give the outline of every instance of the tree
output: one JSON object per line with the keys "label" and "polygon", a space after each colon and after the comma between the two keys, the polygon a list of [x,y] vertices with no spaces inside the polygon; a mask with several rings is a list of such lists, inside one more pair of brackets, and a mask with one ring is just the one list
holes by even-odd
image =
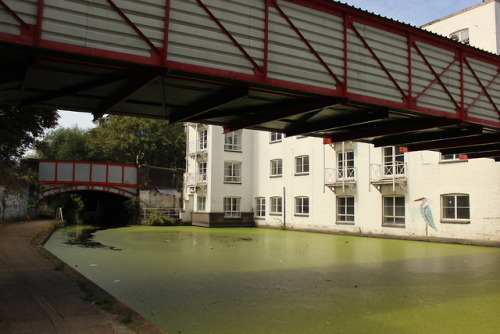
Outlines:
{"label": "tree", "polygon": [[0,105],[0,164],[9,165],[19,158],[31,147],[38,141],[38,137],[47,129],[55,127],[59,116],[56,110],[43,108],[35,108],[31,107],[17,108],[11,105]]}
{"label": "tree", "polygon": [[36,145],[36,154],[38,158],[46,159],[69,160],[88,160],[89,156],[88,149],[88,142],[89,132],[75,126],[71,128],[59,128],[48,133],[43,139],[43,140]]}
{"label": "tree", "polygon": [[108,120],[100,125],[100,126],[90,130],[88,140],[89,160],[123,163],[140,164],[146,164],[154,166],[170,168],[185,168],[185,135],[183,125],[179,123],[175,124],[169,124],[166,120],[150,119],[113,115],[108,117]]}

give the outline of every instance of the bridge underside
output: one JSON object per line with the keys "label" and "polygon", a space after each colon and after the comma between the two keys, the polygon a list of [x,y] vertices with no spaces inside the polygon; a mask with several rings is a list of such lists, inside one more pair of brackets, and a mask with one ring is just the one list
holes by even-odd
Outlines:
{"label": "bridge underside", "polygon": [[128,198],[133,198],[137,195],[128,189],[126,189],[119,187],[96,185],[81,185],[63,184],[55,185],[56,184],[48,186],[41,186],[39,190],[38,197],[40,199],[52,196],[63,193],[73,193],[85,191],[92,191],[103,192],[121,196]]}
{"label": "bridge underside", "polygon": [[317,136],[332,141],[358,140],[372,143],[376,146],[398,145],[407,146],[409,151],[426,150],[439,150],[446,154],[466,154],[469,158],[490,157],[500,159],[500,132],[457,119],[422,114],[347,98],[305,93],[289,89],[276,89],[237,81],[219,80],[176,70],[170,71],[143,66],[135,66],[115,61],[72,56],[70,60],[62,54],[44,52],[40,50],[19,49],[3,46],[0,50],[0,61],[6,70],[0,78],[0,100],[20,106],[41,106],[92,113],[96,118],[110,114],[167,119],[173,122],[192,122],[222,125],[227,132],[245,128],[259,130],[283,132],[288,136],[298,135]]}
{"label": "bridge underside", "polygon": [[194,122],[222,125],[227,132],[243,128],[282,132],[289,136],[298,135],[318,136],[330,141],[361,140],[380,146],[401,144],[411,150],[430,149],[467,154],[471,157],[500,157],[500,66],[499,57],[397,22],[376,16],[333,1],[321,0],[267,0],[253,1],[177,0],[141,2],[110,0],[77,4],[55,1],[0,0],[0,102],[22,107],[38,106],[92,113],[96,119],[106,114],[161,118],[174,122]]}

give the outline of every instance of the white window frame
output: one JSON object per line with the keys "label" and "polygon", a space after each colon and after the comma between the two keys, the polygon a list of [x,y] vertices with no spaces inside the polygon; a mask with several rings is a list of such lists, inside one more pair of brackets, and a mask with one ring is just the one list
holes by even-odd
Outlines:
{"label": "white window frame", "polygon": [[355,178],[355,158],[354,151],[341,151],[343,152],[338,152],[337,157],[337,178],[342,180],[343,179],[351,179]]}
{"label": "white window frame", "polygon": [[310,163],[309,156],[307,155],[303,155],[295,157],[295,175],[304,175],[309,174],[310,168]]}
{"label": "white window frame", "polygon": [[279,196],[274,196],[270,198],[271,203],[270,210],[270,214],[273,215],[281,215],[283,212],[283,198]]}
{"label": "white window frame", "polygon": [[462,154],[441,154],[441,159],[440,157],[441,162],[464,162],[468,161],[467,156]]}
{"label": "white window frame", "polygon": [[233,218],[237,218],[241,217],[240,202],[241,204],[241,197],[224,197],[223,199],[224,211],[224,217]]}
{"label": "white window frame", "polygon": [[449,38],[455,41],[460,42],[467,45],[470,45],[470,38],[469,29],[465,28],[467,29],[462,29],[454,32],[449,35]]}
{"label": "white window frame", "polygon": [[206,129],[200,129],[202,130],[198,130],[198,150],[206,150],[208,147],[208,130]]}
{"label": "white window frame", "polygon": [[255,216],[260,218],[265,217],[266,213],[266,199],[263,197],[257,197],[256,200],[256,211]]}
{"label": "white window frame", "polygon": [[309,197],[305,196],[298,196],[296,197],[295,198],[295,215],[298,216],[309,216],[310,210],[310,204]]}
{"label": "white window frame", "polygon": [[226,151],[237,152],[242,152],[242,130],[239,130],[231,132],[225,134],[224,150]]}
{"label": "white window frame", "polygon": [[279,132],[271,132],[270,135],[270,143],[274,143],[281,142],[284,137],[284,134]]}
{"label": "white window frame", "polygon": [[355,198],[351,196],[338,196],[337,199],[337,217],[336,219],[337,223],[346,224],[354,224],[355,220]]}
{"label": "white window frame", "polygon": [[197,196],[197,210],[198,212],[202,212],[206,211],[206,197],[204,196]]}
{"label": "white window frame", "polygon": [[[467,194],[441,194],[441,223],[470,223],[470,196]],[[464,204],[463,201],[466,197],[468,203]]]}
{"label": "white window frame", "polygon": [[283,164],[282,159],[274,159],[270,161],[271,168],[270,175],[272,177],[281,177],[283,172]]}
{"label": "white window frame", "polygon": [[391,146],[383,148],[383,176],[399,176],[405,174],[405,156],[399,146]]}
{"label": "white window frame", "polygon": [[406,200],[404,196],[390,195],[392,196],[384,196],[382,201],[383,209],[382,226],[389,227],[405,227],[406,204]]}
{"label": "white window frame", "polygon": [[207,181],[207,162],[205,161],[200,161],[202,162],[198,162],[198,182],[203,183]]}
{"label": "white window frame", "polygon": [[238,161],[225,161],[224,164],[224,183],[242,184],[241,183],[241,173],[242,163]]}

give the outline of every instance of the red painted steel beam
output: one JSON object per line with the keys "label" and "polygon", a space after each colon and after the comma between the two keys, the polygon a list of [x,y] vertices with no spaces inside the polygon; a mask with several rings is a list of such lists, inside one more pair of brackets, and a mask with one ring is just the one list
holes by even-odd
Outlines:
{"label": "red painted steel beam", "polygon": [[479,127],[463,127],[461,128],[456,128],[446,129],[440,128],[434,131],[416,132],[401,134],[384,136],[374,139],[372,142],[375,147],[393,146],[400,145],[405,145],[409,143],[420,143],[431,142],[437,140],[453,140],[456,138],[462,138],[468,136],[480,134],[483,128]]}
{"label": "red painted steel beam", "polygon": [[281,8],[278,4],[276,0],[271,0],[274,7],[285,20],[296,34],[297,34],[302,41],[325,69],[328,73],[335,81],[339,87],[343,87],[344,83],[340,80],[330,68],[320,55],[314,48],[297,27]]}
{"label": "red painted steel beam", "polygon": [[195,105],[190,108],[183,109],[183,110],[171,115],[169,120],[172,122],[180,122],[196,120],[200,116],[202,116],[207,113],[223,105],[234,101],[248,95],[248,88],[240,87],[242,88],[234,87],[229,87],[231,88],[226,88],[219,91],[210,96],[206,99],[201,101],[197,101]]}
{"label": "red painted steel beam", "polygon": [[153,73],[145,72],[141,74],[134,77],[125,86],[121,88],[113,94],[113,98],[111,98],[102,103],[93,114],[94,116],[94,121],[95,121],[111,111],[113,108],[143,89],[144,87],[148,86],[161,75],[161,73],[151,72]]}
{"label": "red painted steel beam", "polygon": [[331,118],[316,122],[312,122],[309,124],[304,124],[300,126],[299,124],[295,125],[296,122],[290,126],[286,127],[284,132],[288,136],[318,132],[327,132],[346,127],[361,125],[377,121],[387,118],[389,114],[387,110],[373,111],[367,110],[356,112],[352,112],[349,116],[344,115]]}
{"label": "red painted steel beam", "polygon": [[399,134],[445,126],[455,125],[460,122],[459,120],[449,119],[409,119],[411,120],[389,122],[387,125],[382,125],[375,129],[367,130],[355,129],[347,132],[341,131],[337,134],[333,134],[328,137],[334,142],[338,142],[378,137],[391,134]]}
{"label": "red painted steel beam", "polygon": [[235,38],[224,26],[221,22],[210,10],[201,0],[196,0],[198,4],[217,25],[221,30],[242,53],[245,57],[254,67],[254,71],[258,71],[262,76],[265,72],[261,66],[255,62],[255,61],[241,45]]}
{"label": "red painted steel beam", "polygon": [[119,15],[136,33],[151,49],[153,51],[159,55],[161,56],[164,53],[154,45],[151,41],[140,29],[137,25],[133,23],[127,15],[115,4],[113,0],[106,0],[108,3]]}
{"label": "red painted steel beam", "polygon": [[427,143],[415,144],[411,144],[407,146],[409,152],[428,150],[435,150],[440,149],[453,148],[465,146],[480,145],[496,143],[500,143],[500,133],[498,134],[488,134],[473,136],[465,138],[460,138],[452,140],[444,140]]}
{"label": "red painted steel beam", "polygon": [[475,153],[467,154],[467,156],[469,159],[482,158],[495,158],[500,157],[500,151],[495,151],[491,152],[487,152]]}
{"label": "red painted steel beam", "polygon": [[319,109],[323,109],[339,103],[339,98],[325,98],[311,101],[305,101],[303,104],[285,108],[278,106],[262,115],[251,117],[239,121],[231,122],[225,125],[224,126],[224,133],[226,133],[237,130],[254,126],[268,122],[277,120],[309,112],[312,112]]}
{"label": "red painted steel beam", "polygon": [[10,15],[21,25],[26,29],[30,29],[30,26],[13,10],[2,0],[0,0],[0,6],[3,7],[6,12]]}
{"label": "red painted steel beam", "polygon": [[496,144],[477,145],[465,146],[457,148],[443,149],[440,150],[442,154],[466,154],[483,152],[496,151],[500,150],[500,143],[494,143]]}

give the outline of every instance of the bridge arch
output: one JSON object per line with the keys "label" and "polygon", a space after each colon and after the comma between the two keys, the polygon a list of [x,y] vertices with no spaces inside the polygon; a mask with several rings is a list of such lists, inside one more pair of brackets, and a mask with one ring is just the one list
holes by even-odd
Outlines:
{"label": "bridge arch", "polygon": [[65,192],[94,191],[105,192],[129,198],[137,197],[139,180],[138,171],[138,166],[132,165],[100,162],[80,161],[46,160],[40,160],[39,167],[39,184],[38,197],[39,199]]}

